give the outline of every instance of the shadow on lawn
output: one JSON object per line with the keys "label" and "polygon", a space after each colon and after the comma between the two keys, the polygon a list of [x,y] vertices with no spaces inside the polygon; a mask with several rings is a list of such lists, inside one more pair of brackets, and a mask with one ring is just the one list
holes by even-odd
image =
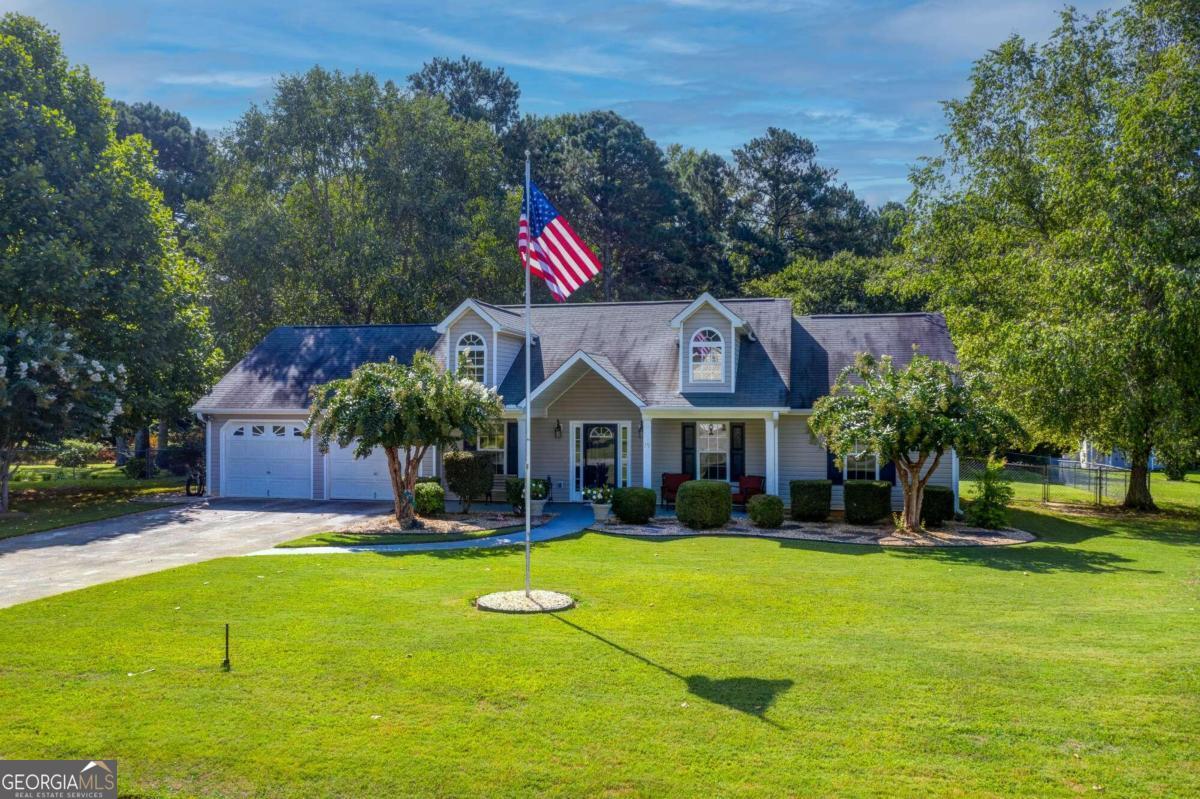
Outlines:
{"label": "shadow on lawn", "polygon": [[620,652],[683,682],[691,694],[714,704],[718,704],[755,717],[765,723],[782,730],[787,729],[764,715],[778,697],[794,685],[794,681],[790,679],[771,680],[754,677],[740,677],[713,679],[703,675],[682,675],[642,655],[616,643],[557,614],[549,614],[554,618],[564,624],[595,639]]}
{"label": "shadow on lawn", "polygon": [[973,565],[1008,571],[1022,571],[1040,574],[1050,574],[1062,572],[1095,574],[1119,572],[1160,573],[1155,570],[1136,569],[1127,565],[1135,562],[1131,559],[1114,553],[1035,543],[1027,545],[989,548],[985,547],[949,547],[897,549],[889,550],[889,554],[905,558],[931,560],[958,565]]}

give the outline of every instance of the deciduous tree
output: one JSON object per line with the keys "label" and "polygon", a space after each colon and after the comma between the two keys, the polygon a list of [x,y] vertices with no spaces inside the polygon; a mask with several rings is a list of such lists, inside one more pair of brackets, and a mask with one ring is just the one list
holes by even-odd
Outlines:
{"label": "deciduous tree", "polygon": [[495,390],[466,378],[458,378],[440,367],[428,352],[417,352],[410,366],[397,363],[394,358],[384,363],[370,363],[356,368],[350,377],[314,387],[306,435],[315,436],[323,453],[334,442],[343,447],[353,446],[355,458],[367,457],[376,446],[384,449],[394,496],[394,511],[398,523],[406,528],[414,523],[413,493],[421,460],[432,446],[444,450],[464,438],[470,440],[501,422],[502,404]]}
{"label": "deciduous tree", "polygon": [[1152,509],[1147,467],[1152,448],[1172,443],[1180,418],[1200,419],[1200,213],[1200,15],[1187,0],[1137,0],[1119,13],[1088,18],[1068,8],[1056,33],[1042,46],[1011,38],[974,65],[969,96],[946,104],[948,127],[944,154],[917,172],[910,246],[914,273],[948,318],[963,360],[994,374],[1005,400],[1043,438],[1074,446],[1082,439],[1128,453],[1132,466],[1125,506]]}
{"label": "deciduous tree", "polygon": [[986,385],[976,376],[963,373],[953,365],[916,354],[907,366],[897,369],[889,356],[879,358],[860,352],[854,364],[841,372],[830,394],[816,401],[809,424],[831,453],[840,458],[874,453],[884,462],[893,462],[905,497],[900,525],[910,533],[919,530],[924,489],[944,457],[953,450],[978,452],[989,451],[1015,440],[1021,432],[1015,418],[989,400]]}

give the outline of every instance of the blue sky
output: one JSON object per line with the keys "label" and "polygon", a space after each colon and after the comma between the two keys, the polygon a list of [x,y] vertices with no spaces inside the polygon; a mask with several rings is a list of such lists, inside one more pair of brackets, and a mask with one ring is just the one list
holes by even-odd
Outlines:
{"label": "blue sky", "polygon": [[[400,82],[430,57],[467,55],[506,69],[522,86],[522,111],[545,114],[609,107],[637,121],[662,145],[675,141],[725,154],[771,125],[789,128],[817,142],[822,163],[835,167],[855,191],[873,203],[908,196],[907,171],[917,157],[936,153],[943,124],[939,101],[963,94],[972,60],[1013,32],[1038,40],[1054,29],[1058,2],[965,0],[665,0],[642,3],[549,3],[536,0],[506,2],[350,3],[298,0],[288,3],[121,0],[91,3],[68,0],[0,0],[0,9],[30,13],[60,32],[69,59],[87,64],[115,99],[152,101],[182,112],[203,128],[219,132],[254,102],[270,97],[272,77],[318,64],[347,71],[364,70]],[[1110,3],[1077,0],[1076,6],[1087,13]]]}

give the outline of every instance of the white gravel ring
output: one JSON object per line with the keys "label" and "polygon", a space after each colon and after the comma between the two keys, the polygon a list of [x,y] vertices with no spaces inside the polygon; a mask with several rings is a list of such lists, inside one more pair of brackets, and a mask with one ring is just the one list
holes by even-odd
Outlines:
{"label": "white gravel ring", "polygon": [[543,590],[532,590],[528,595],[522,590],[491,593],[480,597],[474,603],[479,610],[507,613],[541,613],[561,611],[572,608],[576,602],[568,595],[558,592]]}

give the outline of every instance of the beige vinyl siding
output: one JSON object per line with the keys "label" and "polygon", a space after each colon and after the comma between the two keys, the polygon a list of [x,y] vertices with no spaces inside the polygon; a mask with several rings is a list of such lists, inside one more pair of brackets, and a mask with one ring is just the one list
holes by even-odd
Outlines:
{"label": "beige vinyl siding", "polygon": [[[828,475],[825,449],[812,438],[807,422],[808,417],[800,415],[784,415],[779,420],[779,494],[786,503],[790,502],[790,480],[826,479]],[[948,452],[942,459],[929,483],[953,488],[952,456]],[[838,510],[844,507],[843,486],[835,484],[832,488],[832,506]],[[895,484],[892,491],[892,507],[897,510],[903,507],[903,489]]]}
{"label": "beige vinyl siding", "polygon": [[450,327],[446,336],[446,361],[449,371],[454,372],[457,368],[457,345],[462,336],[468,333],[477,333],[484,342],[486,351],[485,372],[485,383],[490,385],[493,378],[493,359],[496,355],[494,351],[493,330],[490,324],[473,311],[467,309]]}
{"label": "beige vinyl siding", "polygon": [[[589,372],[549,406],[546,417],[533,417],[532,422],[533,449],[531,453],[531,476],[538,478],[550,477],[554,499],[562,502],[569,499],[572,477],[570,472],[571,422],[627,422],[630,427],[628,454],[630,461],[629,485],[641,486],[641,467],[642,441],[638,436],[639,410],[605,380],[593,372]],[[562,423],[562,438],[554,438],[555,422]]]}
{"label": "beige vinyl siding", "polygon": [[497,336],[497,352],[496,356],[497,376],[497,385],[501,384],[512,367],[518,355],[523,344],[523,338],[499,332]]}
{"label": "beige vinyl siding", "polygon": [[[704,305],[695,311],[682,325],[682,343],[681,366],[684,392],[731,392],[731,375],[736,343],[731,323],[720,313],[708,305]],[[720,334],[724,343],[724,379],[720,382],[691,383],[690,378],[691,338],[699,329],[711,328]]]}

